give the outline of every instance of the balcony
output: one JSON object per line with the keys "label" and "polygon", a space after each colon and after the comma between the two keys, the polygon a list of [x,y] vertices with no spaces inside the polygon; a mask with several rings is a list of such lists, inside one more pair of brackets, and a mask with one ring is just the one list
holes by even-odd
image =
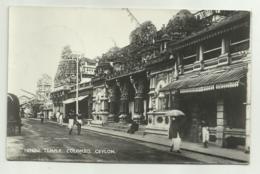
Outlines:
{"label": "balcony", "polygon": [[193,71],[193,64],[196,60],[197,55],[195,54],[194,54],[187,56],[183,57],[184,66],[183,67],[183,71],[184,73]]}
{"label": "balcony", "polygon": [[183,70],[185,73],[193,71],[193,64],[188,64],[190,65],[185,65],[183,66]]}
{"label": "balcony", "polygon": [[201,70],[205,70],[219,66],[227,65],[241,61],[241,59],[247,55],[247,52],[249,48],[249,39],[246,39],[235,42],[229,44],[229,52],[222,54],[221,55],[221,51],[222,47],[217,47],[207,50],[203,52],[203,61],[196,61],[197,57],[196,58],[197,54],[193,54],[185,57],[183,57],[183,64],[185,65],[179,65],[179,70],[180,74],[185,73],[189,73],[195,71]]}
{"label": "balcony", "polygon": [[230,52],[231,62],[234,63],[241,60],[244,56],[245,58],[245,51],[248,50],[250,45],[249,44],[250,39],[249,41],[249,39],[246,39],[236,42],[230,44]]}

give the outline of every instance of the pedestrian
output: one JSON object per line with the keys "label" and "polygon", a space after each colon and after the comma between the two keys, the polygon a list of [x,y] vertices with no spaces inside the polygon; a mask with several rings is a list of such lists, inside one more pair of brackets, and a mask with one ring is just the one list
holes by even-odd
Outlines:
{"label": "pedestrian", "polygon": [[56,117],[58,124],[60,121],[59,122],[60,116],[60,112],[58,111],[57,110]]}
{"label": "pedestrian", "polygon": [[178,123],[176,118],[174,117],[172,117],[170,122],[169,133],[169,139],[173,140],[171,142],[170,152],[174,151],[178,153],[180,153],[181,138],[180,137],[180,127]]}
{"label": "pedestrian", "polygon": [[75,122],[75,114],[73,110],[70,110],[68,114],[69,118],[69,125],[68,123],[69,133],[71,136],[72,132]]}
{"label": "pedestrian", "polygon": [[78,131],[78,135],[80,135],[81,131],[81,128],[83,123],[82,118],[82,114],[79,113],[77,116],[76,121],[76,123]]}
{"label": "pedestrian", "polygon": [[44,120],[44,114],[42,110],[40,113],[41,124],[43,124]]}
{"label": "pedestrian", "polygon": [[132,122],[129,129],[128,128],[127,133],[132,134],[134,134],[137,130],[138,132],[139,126],[139,124],[135,121],[132,120]]}
{"label": "pedestrian", "polygon": [[208,148],[209,136],[209,128],[207,123],[206,123],[203,119],[201,123],[202,133],[202,141],[205,148]]}
{"label": "pedestrian", "polygon": [[64,114],[60,113],[59,119],[59,123],[62,127],[63,123],[63,115]]}

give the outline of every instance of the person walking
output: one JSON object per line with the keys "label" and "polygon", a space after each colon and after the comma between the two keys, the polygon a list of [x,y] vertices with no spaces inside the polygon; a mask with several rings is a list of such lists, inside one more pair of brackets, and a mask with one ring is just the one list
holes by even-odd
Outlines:
{"label": "person walking", "polygon": [[202,141],[205,148],[208,148],[209,136],[209,128],[206,122],[204,120],[201,122],[202,132]]}
{"label": "person walking", "polygon": [[171,120],[169,130],[169,139],[173,140],[171,142],[170,152],[174,151],[178,153],[182,153],[180,151],[181,139],[179,133],[180,135],[180,127],[178,123],[176,118],[174,117],[172,117]]}
{"label": "person walking", "polygon": [[59,121],[60,117],[60,112],[58,110],[56,114],[57,123],[61,122]]}
{"label": "person walking", "polygon": [[59,119],[59,123],[62,127],[63,123],[63,115],[64,114],[60,113]]}
{"label": "person walking", "polygon": [[70,110],[68,115],[69,117],[69,125],[68,123],[69,133],[71,136],[72,132],[75,122],[76,116],[73,110]]}
{"label": "person walking", "polygon": [[76,121],[76,123],[78,131],[78,135],[80,135],[81,131],[81,127],[83,123],[82,118],[82,114],[79,113],[77,116]]}
{"label": "person walking", "polygon": [[40,113],[41,124],[43,124],[44,120],[44,114],[42,110]]}

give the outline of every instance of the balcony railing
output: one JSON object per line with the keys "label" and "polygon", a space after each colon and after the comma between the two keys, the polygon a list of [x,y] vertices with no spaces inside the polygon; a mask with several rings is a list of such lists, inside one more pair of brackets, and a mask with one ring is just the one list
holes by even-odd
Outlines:
{"label": "balcony railing", "polygon": [[233,53],[249,49],[249,39],[245,39],[237,42],[230,43],[230,53]]}
{"label": "balcony railing", "polygon": [[210,67],[217,66],[218,64],[218,57],[217,57],[207,60],[204,61],[204,68],[206,69]]}
{"label": "balcony railing", "polygon": [[[240,60],[246,55],[242,53],[249,49],[249,39],[245,39],[237,42],[230,43],[229,52],[225,54],[221,55],[221,47],[217,47],[203,52],[203,61],[201,61],[201,67],[203,69],[207,69],[215,67],[221,65],[226,65],[229,63],[235,62]],[[197,65],[198,67],[198,61],[197,63],[195,62],[197,54],[193,54],[188,56],[183,57],[183,66],[179,66],[180,68],[184,68],[182,69],[184,73],[191,72],[200,68],[196,68]]]}
{"label": "balcony railing", "polygon": [[[183,71],[185,72],[189,72],[193,70],[193,64],[196,60],[196,58],[197,54],[193,54],[188,56],[183,57],[184,66],[183,67]],[[190,63],[187,63],[188,62]]]}
{"label": "balcony railing", "polygon": [[221,47],[217,47],[212,49],[211,49],[203,52],[203,58],[204,60],[208,60],[216,58],[221,54]]}
{"label": "balcony railing", "polygon": [[188,72],[193,71],[193,64],[187,64],[189,65],[185,65],[183,68],[184,72]]}
{"label": "balcony railing", "polygon": [[185,57],[183,57],[183,60],[191,59],[192,58],[196,58],[196,54],[193,54]]}

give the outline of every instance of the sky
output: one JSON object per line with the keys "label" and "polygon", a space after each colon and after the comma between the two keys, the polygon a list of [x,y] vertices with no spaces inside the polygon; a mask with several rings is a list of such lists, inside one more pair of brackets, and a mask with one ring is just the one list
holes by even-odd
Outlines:
{"label": "sky", "polygon": [[[89,58],[94,58],[101,55],[114,46],[115,42],[118,47],[123,47],[129,44],[129,33],[136,28],[136,23],[130,18],[125,10],[119,9],[95,9],[70,7],[11,7],[9,13],[9,44],[8,67],[8,91],[20,95],[25,94],[19,89],[23,89],[35,93],[36,89],[37,80],[45,73],[49,75],[54,79],[60,58],[61,60],[61,52],[64,46],[69,45],[73,52],[82,53]],[[139,21],[141,23],[148,20],[152,21],[159,31],[163,24],[167,24],[170,18],[180,10],[152,10],[130,9]]]}

